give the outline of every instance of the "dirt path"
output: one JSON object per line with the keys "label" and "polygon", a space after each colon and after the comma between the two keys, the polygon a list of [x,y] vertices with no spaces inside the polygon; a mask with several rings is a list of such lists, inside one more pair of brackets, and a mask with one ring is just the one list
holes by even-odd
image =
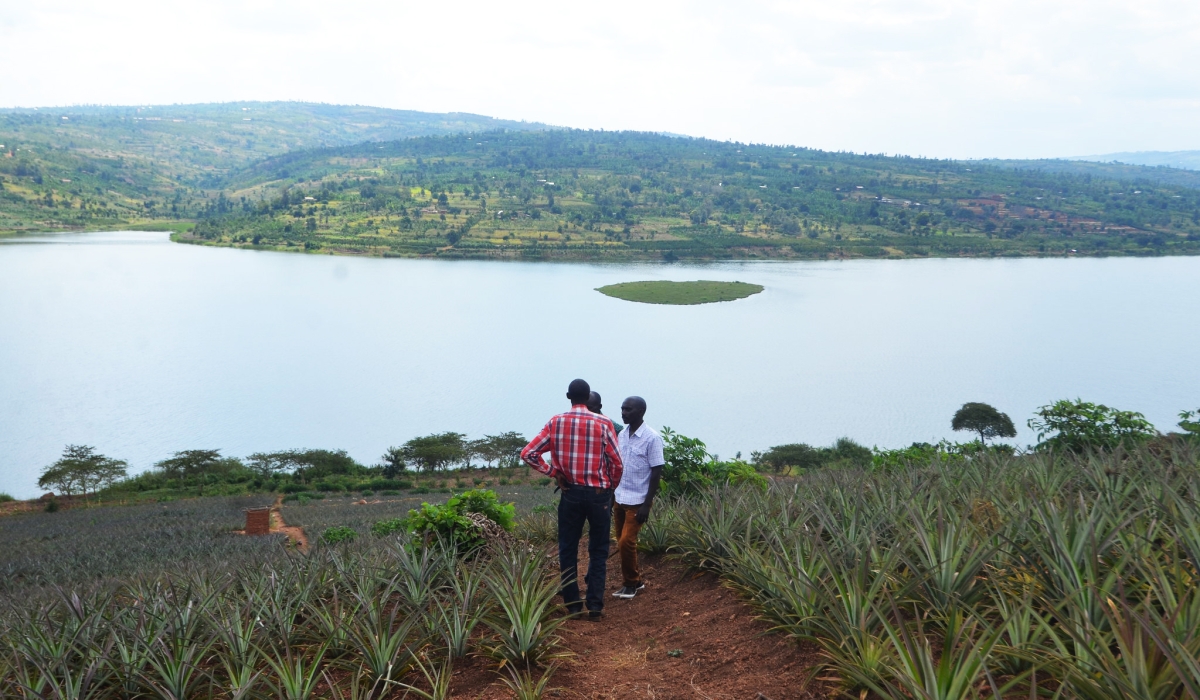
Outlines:
{"label": "dirt path", "polygon": [[[563,645],[575,655],[560,666],[550,685],[559,690],[549,697],[598,699],[625,698],[711,700],[788,700],[825,696],[825,690],[815,681],[806,692],[799,687],[818,659],[815,649],[794,644],[780,635],[767,633],[767,625],[753,619],[751,610],[709,574],[693,574],[677,563],[650,556],[642,565],[647,586],[634,600],[626,601],[610,597],[621,582],[618,560],[610,558],[605,616],[601,621],[572,620],[562,628]],[[498,684],[491,664],[474,659],[455,672],[454,698],[498,699],[512,696]],[[586,553],[581,551],[581,574],[585,569]]]}
{"label": "dirt path", "polygon": [[295,544],[301,552],[309,552],[309,542],[304,531],[301,527],[287,525],[282,514],[282,506],[283,498],[281,494],[271,507],[270,516],[270,533],[283,533]]}

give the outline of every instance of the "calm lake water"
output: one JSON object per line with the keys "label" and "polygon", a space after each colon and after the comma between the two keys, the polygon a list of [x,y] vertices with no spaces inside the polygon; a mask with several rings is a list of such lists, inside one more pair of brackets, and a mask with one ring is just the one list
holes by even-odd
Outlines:
{"label": "calm lake water", "polygon": [[[892,447],[956,436],[948,429],[952,413],[965,401],[986,401],[1007,412],[1022,429],[1017,444],[1033,441],[1024,423],[1036,407],[1056,399],[1079,397],[1142,412],[1163,431],[1174,428],[1179,410],[1200,406],[1200,258],[887,261],[604,265],[375,259],[255,252],[177,245],[158,233],[100,233],[0,238],[0,489],[21,497],[36,495],[36,475],[70,443],[88,443],[140,470],[180,449],[221,448],[229,456],[296,447],[344,448],[363,463],[374,463],[387,447],[433,431],[456,430],[474,436],[514,429],[531,436],[551,414],[564,408],[568,380],[581,375],[602,393],[612,415],[625,395],[640,394],[649,401],[648,422],[700,438],[725,457],[795,440],[824,445],[845,434],[869,445]],[[688,307],[644,305],[611,299],[592,290],[604,284],[641,279],[718,279],[761,283],[767,291],[737,302]]]}

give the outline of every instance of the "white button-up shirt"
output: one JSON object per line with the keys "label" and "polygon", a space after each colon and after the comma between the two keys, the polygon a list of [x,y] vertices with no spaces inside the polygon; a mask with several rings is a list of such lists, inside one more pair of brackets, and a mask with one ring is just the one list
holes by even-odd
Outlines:
{"label": "white button-up shirt", "polygon": [[623,505],[639,505],[645,502],[649,489],[652,468],[664,466],[663,441],[657,431],[643,423],[635,433],[631,433],[629,426],[625,427],[618,437],[618,445],[624,469],[623,475],[614,495],[617,503]]}

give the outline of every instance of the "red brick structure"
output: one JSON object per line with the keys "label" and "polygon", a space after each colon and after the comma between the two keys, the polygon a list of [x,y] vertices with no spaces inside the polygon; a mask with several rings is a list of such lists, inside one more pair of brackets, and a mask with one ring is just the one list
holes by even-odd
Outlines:
{"label": "red brick structure", "polygon": [[246,516],[245,534],[250,535],[262,535],[269,534],[270,530],[270,507],[263,507],[245,510]]}

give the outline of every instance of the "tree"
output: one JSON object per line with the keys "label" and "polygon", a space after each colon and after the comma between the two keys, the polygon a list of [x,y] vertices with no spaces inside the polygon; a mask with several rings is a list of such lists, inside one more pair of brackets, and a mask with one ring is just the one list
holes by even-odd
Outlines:
{"label": "tree", "polygon": [[394,446],[388,448],[382,457],[384,465],[383,470],[383,477],[390,479],[395,478],[406,472],[408,468],[407,462],[405,458],[403,448]]}
{"label": "tree", "polygon": [[1157,436],[1157,432],[1141,413],[1119,410],[1102,405],[1076,400],[1064,400],[1039,408],[1027,423],[1030,428],[1036,431],[1039,442],[1037,448],[1041,450],[1062,450],[1079,453],[1089,449],[1111,449],[1131,446]]}
{"label": "tree", "polygon": [[319,449],[300,450],[294,449],[271,453],[256,453],[249,456],[250,468],[262,476],[267,477],[277,473],[294,473],[299,480],[305,483],[331,475],[348,475],[362,473],[366,469],[352,459],[344,449],[335,451]]}
{"label": "tree", "polygon": [[475,454],[485,461],[489,467],[498,466],[502,468],[516,466],[520,460],[520,453],[528,441],[518,432],[509,431],[498,435],[487,435],[482,439],[474,442],[476,449]]}
{"label": "tree", "polygon": [[407,461],[417,464],[423,471],[432,472],[444,469],[450,465],[463,461],[466,457],[465,435],[457,432],[448,432],[410,439],[402,448],[402,454]]}
{"label": "tree", "polygon": [[999,437],[1010,438],[1016,436],[1015,428],[1009,416],[986,403],[967,402],[953,415],[951,428],[955,431],[968,431],[978,433],[982,444],[986,444],[986,439]]}
{"label": "tree", "polygon": [[125,477],[127,472],[127,462],[107,457],[96,453],[94,447],[81,445],[66,445],[61,458],[44,469],[38,481],[39,488],[48,489],[67,495],[73,495],[77,492],[85,494],[96,491]]}
{"label": "tree", "polygon": [[776,473],[780,473],[789,468],[793,467],[805,469],[820,466],[822,460],[818,450],[809,445],[802,443],[793,443],[771,447],[766,452],[752,454],[752,460],[756,463],[767,467]]}
{"label": "tree", "polygon": [[186,450],[175,453],[173,457],[158,462],[155,466],[160,469],[167,478],[174,479],[183,479],[208,473],[221,461],[220,450]]}

